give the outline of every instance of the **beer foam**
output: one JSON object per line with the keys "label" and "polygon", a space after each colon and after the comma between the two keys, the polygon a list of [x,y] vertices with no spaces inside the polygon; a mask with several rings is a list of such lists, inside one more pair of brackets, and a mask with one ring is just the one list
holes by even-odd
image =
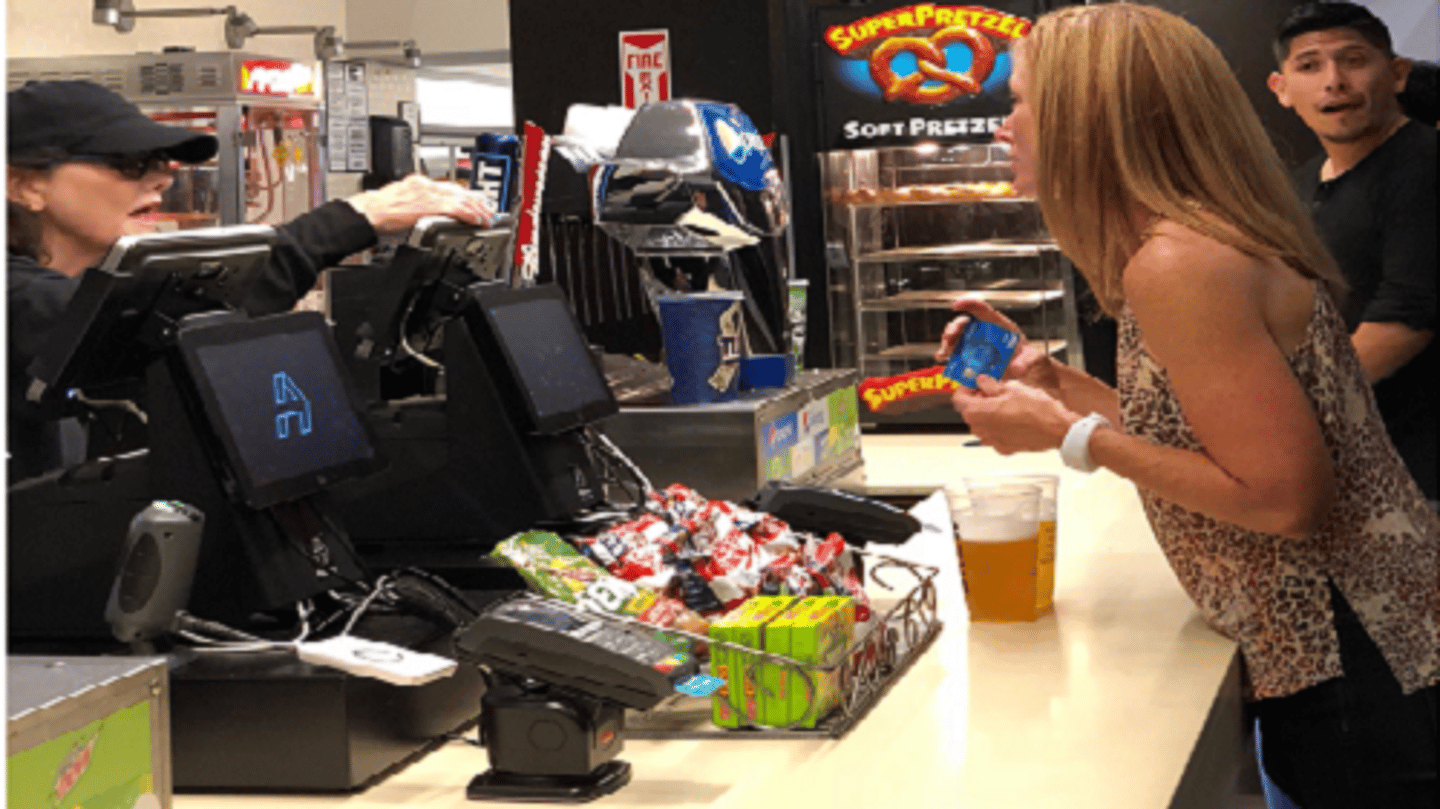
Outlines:
{"label": "beer foam", "polygon": [[1005,516],[996,516],[965,514],[955,515],[958,532],[962,541],[973,542],[997,542],[1033,539],[1038,533],[1038,521]]}

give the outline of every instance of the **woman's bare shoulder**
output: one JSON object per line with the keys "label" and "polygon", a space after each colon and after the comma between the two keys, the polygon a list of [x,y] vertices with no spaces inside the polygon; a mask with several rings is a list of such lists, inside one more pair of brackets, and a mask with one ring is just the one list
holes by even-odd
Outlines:
{"label": "woman's bare shoulder", "polygon": [[1126,297],[1134,305],[1148,298],[1177,303],[1203,292],[1203,297],[1216,296],[1223,298],[1253,294],[1265,265],[1263,260],[1186,226],[1169,220],[1163,220],[1151,229],[1150,236],[1131,257],[1125,268],[1122,281]]}

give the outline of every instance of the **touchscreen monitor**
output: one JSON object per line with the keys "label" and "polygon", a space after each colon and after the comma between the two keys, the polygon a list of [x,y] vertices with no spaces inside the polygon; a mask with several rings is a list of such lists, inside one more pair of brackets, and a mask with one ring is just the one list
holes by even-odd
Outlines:
{"label": "touchscreen monitor", "polygon": [[514,400],[532,433],[552,434],[572,429],[619,411],[617,403],[560,288],[551,284],[521,289],[487,286],[473,287],[479,318],[477,338],[491,341],[490,350],[481,349],[499,386]]}
{"label": "touchscreen monitor", "polygon": [[237,309],[268,263],[275,234],[271,227],[258,225],[199,229],[121,237],[97,266],[87,270],[47,344],[27,370],[33,379],[27,395],[33,402],[63,398],[69,390],[139,378],[176,321],[187,314],[216,309]]}
{"label": "touchscreen monitor", "polygon": [[185,364],[215,434],[219,438],[241,499],[255,509],[313,494],[334,482],[367,473],[379,466],[374,440],[340,369],[338,351],[322,315],[312,312],[293,312],[251,320],[236,318],[182,329],[177,340]]}

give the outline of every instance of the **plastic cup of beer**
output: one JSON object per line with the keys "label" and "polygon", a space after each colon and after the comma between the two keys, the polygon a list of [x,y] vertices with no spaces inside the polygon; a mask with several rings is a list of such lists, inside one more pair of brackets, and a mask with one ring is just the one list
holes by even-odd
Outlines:
{"label": "plastic cup of beer", "polygon": [[1053,608],[1057,543],[1057,506],[1059,475],[1039,473],[1002,473],[984,477],[968,477],[964,479],[967,488],[991,485],[1028,484],[1039,486],[1041,490],[1039,510],[1039,530],[1037,542],[1037,609],[1043,613]]}
{"label": "plastic cup of beer", "polygon": [[1032,484],[1013,483],[968,487],[966,503],[952,505],[952,514],[958,538],[958,549],[967,605],[972,620],[982,622],[1019,622],[1036,620],[1042,612],[1036,606],[1040,487]]}

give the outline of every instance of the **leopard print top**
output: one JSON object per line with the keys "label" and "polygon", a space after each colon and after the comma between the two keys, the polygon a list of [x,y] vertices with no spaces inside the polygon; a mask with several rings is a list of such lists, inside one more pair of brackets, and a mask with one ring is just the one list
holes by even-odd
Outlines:
{"label": "leopard print top", "polygon": [[[1259,533],[1185,509],[1141,488],[1140,493],[1150,524],[1180,582],[1215,630],[1240,644],[1250,699],[1284,696],[1343,674],[1326,581],[1331,579],[1353,607],[1407,694],[1440,681],[1440,524],[1389,441],[1342,320],[1324,287],[1317,281],[1314,311],[1304,339],[1287,360],[1318,416],[1335,469],[1338,497],[1321,528],[1306,541]],[[1117,370],[1124,431],[1162,445],[1202,452],[1163,369],[1143,348],[1139,330],[1128,307],[1120,313]]]}

